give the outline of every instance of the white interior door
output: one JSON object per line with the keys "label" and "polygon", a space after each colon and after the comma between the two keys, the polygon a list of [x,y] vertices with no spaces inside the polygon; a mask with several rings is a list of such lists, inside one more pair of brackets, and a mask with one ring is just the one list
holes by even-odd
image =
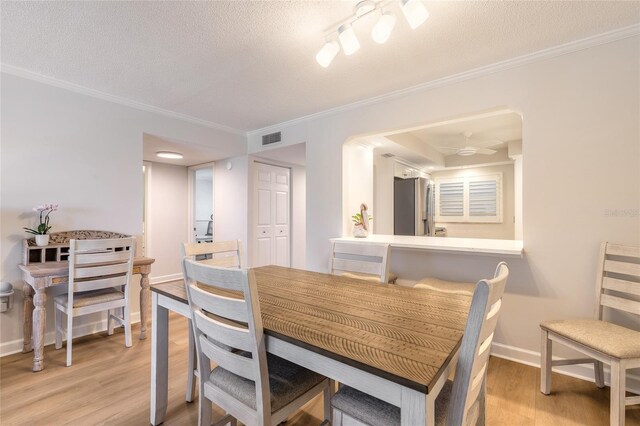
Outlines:
{"label": "white interior door", "polygon": [[256,162],[254,168],[254,202],[253,220],[255,244],[254,255],[254,266],[273,265],[290,267],[290,169]]}

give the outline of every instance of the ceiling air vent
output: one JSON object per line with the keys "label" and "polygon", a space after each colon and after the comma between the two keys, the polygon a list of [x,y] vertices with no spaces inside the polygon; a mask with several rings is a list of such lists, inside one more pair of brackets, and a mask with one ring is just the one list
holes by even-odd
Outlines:
{"label": "ceiling air vent", "polygon": [[384,153],[386,154],[382,154],[381,156],[386,158],[390,158],[395,157],[395,155],[391,153]]}
{"label": "ceiling air vent", "polygon": [[281,141],[281,132],[277,132],[275,133],[264,135],[262,137],[262,145],[265,146],[271,144],[276,143]]}

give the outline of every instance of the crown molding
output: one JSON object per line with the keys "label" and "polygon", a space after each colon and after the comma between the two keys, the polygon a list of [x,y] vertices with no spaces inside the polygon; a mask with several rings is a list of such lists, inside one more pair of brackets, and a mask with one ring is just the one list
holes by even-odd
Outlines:
{"label": "crown molding", "polygon": [[247,136],[250,137],[255,135],[268,133],[308,121],[325,117],[362,107],[398,98],[410,94],[450,85],[479,77],[560,56],[597,46],[640,35],[640,23],[588,37],[509,59],[430,81],[406,88],[329,109],[258,129],[247,131]]}
{"label": "crown molding", "polygon": [[160,114],[175,119],[192,123],[238,135],[247,136],[245,131],[217,123],[211,122],[206,120],[154,106],[97,90],[63,80],[58,79],[15,66],[2,63],[0,67],[1,72],[49,85],[110,102],[122,105],[144,111]]}

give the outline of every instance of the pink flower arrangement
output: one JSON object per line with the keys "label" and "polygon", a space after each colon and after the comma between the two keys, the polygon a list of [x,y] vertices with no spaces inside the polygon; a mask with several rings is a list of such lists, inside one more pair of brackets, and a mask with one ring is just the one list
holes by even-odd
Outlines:
{"label": "pink flower arrangement", "polygon": [[49,217],[52,212],[57,210],[59,206],[58,204],[44,204],[33,208],[32,210],[39,213],[39,225],[35,228],[30,228],[24,227],[23,229],[27,232],[34,235],[46,235],[51,227],[49,224]]}

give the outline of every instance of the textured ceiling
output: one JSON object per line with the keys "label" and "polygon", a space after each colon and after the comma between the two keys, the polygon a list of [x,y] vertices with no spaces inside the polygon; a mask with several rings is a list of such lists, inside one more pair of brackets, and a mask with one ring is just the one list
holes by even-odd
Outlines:
{"label": "textured ceiling", "polygon": [[132,100],[243,130],[251,130],[389,92],[552,46],[637,23],[640,15],[640,2],[509,2],[505,1],[425,2],[431,16],[423,26],[411,31],[399,12],[395,30],[386,44],[378,45],[368,37],[375,18],[369,15],[353,26],[363,47],[349,58],[339,54],[328,69],[321,68],[313,58],[323,43],[323,31],[349,15],[356,1],[116,2],[12,2],[2,1],[2,63]]}

